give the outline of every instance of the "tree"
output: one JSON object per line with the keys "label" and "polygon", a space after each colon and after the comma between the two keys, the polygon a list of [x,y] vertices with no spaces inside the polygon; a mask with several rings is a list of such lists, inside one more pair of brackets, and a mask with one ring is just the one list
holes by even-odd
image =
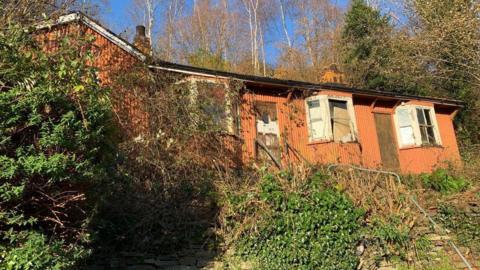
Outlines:
{"label": "tree", "polygon": [[[342,9],[328,0],[288,0],[290,1],[279,0],[279,11],[281,20],[281,24],[287,43],[280,46],[280,56],[276,70],[276,76],[286,78],[312,81],[316,82],[320,81],[322,70],[334,63],[338,62],[339,51],[337,47],[340,30],[343,23]],[[290,39],[290,34],[286,26],[286,20],[292,21],[295,27],[292,30],[294,39]],[[289,18],[285,19],[288,14]]]}
{"label": "tree", "polygon": [[444,0],[432,1],[424,1],[412,0],[407,2],[407,10],[410,16],[409,26],[415,35],[411,46],[417,50],[416,58],[411,61],[421,61],[427,64],[425,75],[436,91],[466,102],[466,106],[458,119],[459,131],[464,143],[480,143],[480,137],[478,131],[480,124],[480,99],[480,2],[472,0],[458,0],[448,1]]}
{"label": "tree", "polygon": [[65,38],[54,52],[44,52],[41,45],[22,27],[11,26],[0,31],[0,232],[0,269],[63,269],[73,265],[76,260],[86,255],[88,251],[81,246],[88,237],[85,231],[88,219],[87,194],[90,187],[106,178],[109,156],[112,152],[109,133],[110,108],[106,89],[99,86],[95,70],[87,65],[91,60],[88,40]]}
{"label": "tree", "polygon": [[160,5],[158,0],[134,0],[132,3],[133,7],[131,10],[130,14],[133,20],[138,24],[144,25],[146,30],[146,36],[151,42],[153,39],[152,34],[154,30],[156,21],[156,16],[159,5]]}
{"label": "tree", "polygon": [[[242,24],[242,17],[237,10],[229,6],[229,1],[225,0],[215,2],[207,0],[201,0],[195,1],[191,9],[186,9],[180,0],[170,0],[160,8],[160,12],[167,19],[160,27],[160,34],[156,44],[157,52],[157,56],[163,59],[183,63],[192,63],[192,56],[198,56],[200,51],[203,56],[207,55],[214,56],[222,61],[230,63],[230,68],[236,70],[238,60],[242,59],[248,49],[245,37],[246,31]],[[210,61],[193,61],[198,65],[208,68],[216,67],[202,64],[214,63]]]}
{"label": "tree", "polygon": [[25,25],[29,25],[48,18],[54,18],[70,10],[74,10],[81,11],[95,17],[99,15],[101,8],[108,5],[108,0],[101,0],[97,1],[91,0],[41,0],[43,1],[35,0],[2,0],[0,6],[0,18],[3,18],[0,22],[0,27],[14,23],[19,23]]}
{"label": "tree", "polygon": [[345,17],[345,24],[342,32],[343,60],[344,67],[351,84],[358,87],[373,88],[384,88],[388,87],[388,80],[382,72],[388,64],[390,51],[389,53],[388,48],[384,45],[389,42],[392,27],[389,22],[389,18],[381,14],[379,10],[376,10],[369,6],[362,0],[353,0],[351,8]]}

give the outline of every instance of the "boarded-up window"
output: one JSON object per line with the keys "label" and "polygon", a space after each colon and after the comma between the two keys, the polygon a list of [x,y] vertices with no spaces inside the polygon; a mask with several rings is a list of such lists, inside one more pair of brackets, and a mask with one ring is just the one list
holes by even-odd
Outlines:
{"label": "boarded-up window", "polygon": [[397,117],[399,128],[400,141],[402,146],[415,145],[415,141],[414,132],[413,122],[411,117],[410,110],[407,108],[399,108],[397,111]]}
{"label": "boarded-up window", "polygon": [[342,142],[351,141],[351,136],[352,132],[351,127],[351,122],[348,111],[347,106],[347,102],[339,100],[329,100],[330,114],[330,119],[333,135],[334,141],[338,142]]}

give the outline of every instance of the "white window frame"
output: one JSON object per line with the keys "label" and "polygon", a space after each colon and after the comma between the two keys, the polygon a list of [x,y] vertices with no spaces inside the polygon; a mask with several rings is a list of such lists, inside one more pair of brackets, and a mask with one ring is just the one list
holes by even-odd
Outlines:
{"label": "white window frame", "polygon": [[[350,128],[351,140],[344,142],[346,143],[355,142],[358,140],[358,136],[355,113],[352,98],[350,97],[339,96],[325,95],[315,95],[317,96],[312,96],[305,99],[305,108],[307,124],[307,130],[309,139],[309,143],[320,142],[330,142],[334,141],[332,128],[331,121],[330,106],[329,101],[332,100],[339,101],[343,101],[347,103],[347,110],[350,120]],[[322,115],[322,118],[326,121],[325,125],[324,136],[320,138],[312,138],[310,115],[309,109],[308,102],[317,100],[319,101]]]}
{"label": "white window frame", "polygon": [[[439,128],[436,117],[436,113],[433,106],[406,104],[408,105],[401,105],[396,107],[394,116],[398,145],[400,149],[415,147],[434,146],[441,146],[442,144]],[[436,144],[423,144],[421,136],[420,127],[418,120],[417,109],[428,109],[431,122],[432,122],[433,128]],[[412,117],[411,122],[413,129],[414,140],[414,144],[403,144],[400,129],[398,117],[398,109],[406,109]]]}

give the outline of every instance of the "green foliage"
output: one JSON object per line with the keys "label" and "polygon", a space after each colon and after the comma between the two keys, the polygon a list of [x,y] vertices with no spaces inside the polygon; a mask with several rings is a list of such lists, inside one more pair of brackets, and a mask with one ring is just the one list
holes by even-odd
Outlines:
{"label": "green foliage", "polygon": [[353,0],[351,10],[345,15],[345,23],[342,34],[342,41],[344,49],[343,60],[346,70],[353,84],[361,87],[372,88],[385,87],[388,83],[388,79],[381,72],[388,60],[390,51],[384,49],[383,45],[389,37],[389,33],[392,29],[389,22],[389,18],[383,15],[378,11],[367,5],[364,0]]}
{"label": "green foliage", "polygon": [[11,229],[7,234],[10,241],[21,242],[23,245],[13,248],[10,246],[0,246],[0,257],[2,269],[12,270],[31,269],[54,269],[56,270],[65,269],[73,266],[76,261],[86,256],[88,252],[84,249],[75,245],[70,245],[66,246],[64,242],[60,240],[53,240],[49,241],[46,236],[40,233],[32,231],[13,232]]}
{"label": "green foliage", "polygon": [[373,222],[366,229],[365,236],[376,248],[379,251],[377,259],[383,258],[392,259],[392,258],[405,259],[408,248],[412,244],[412,240],[409,234],[409,229],[398,216],[392,216],[382,217],[378,216],[372,218]]}
{"label": "green foliage", "polygon": [[222,55],[213,54],[212,52],[202,49],[198,49],[195,53],[191,54],[187,57],[187,60],[190,65],[207,68],[217,70],[229,70],[230,66],[225,60]]}
{"label": "green foliage", "polygon": [[251,205],[240,210],[244,212],[260,211],[256,209],[252,209],[254,201],[258,200],[264,204],[264,209],[269,209],[264,213],[255,214],[261,218],[252,225],[257,230],[245,231],[238,242],[237,249],[242,256],[258,261],[261,268],[270,269],[355,269],[358,262],[355,252],[356,245],[359,239],[359,221],[363,215],[363,211],[354,207],[352,203],[346,196],[331,188],[318,186],[324,177],[318,174],[310,178],[303,183],[295,187],[282,183],[281,177],[287,181],[293,181],[287,174],[280,177],[267,173],[259,184],[259,191],[255,194],[249,194],[240,197],[236,196],[231,197],[230,204]]}
{"label": "green foliage", "polygon": [[66,37],[58,43],[58,49],[47,53],[37,41],[21,27],[11,26],[0,31],[0,238],[0,269],[63,269],[87,253],[80,244],[84,239],[83,234],[87,219],[84,201],[88,187],[104,178],[108,157],[107,153],[111,153],[108,124],[111,116],[106,90],[99,86],[95,70],[87,65],[92,56],[79,48],[90,45],[89,41],[76,38],[73,43]]}
{"label": "green foliage", "polygon": [[450,173],[447,169],[436,169],[433,173],[429,174],[424,174],[421,176],[424,187],[430,188],[443,194],[448,194],[460,192],[465,190],[469,187],[469,182],[464,178],[460,176],[455,176]]}
{"label": "green foliage", "polygon": [[444,204],[439,206],[439,211],[436,217],[446,228],[454,232],[457,238],[462,245],[472,248],[476,252],[480,252],[480,217],[478,213],[472,212],[468,212],[464,210],[458,209],[451,205]]}

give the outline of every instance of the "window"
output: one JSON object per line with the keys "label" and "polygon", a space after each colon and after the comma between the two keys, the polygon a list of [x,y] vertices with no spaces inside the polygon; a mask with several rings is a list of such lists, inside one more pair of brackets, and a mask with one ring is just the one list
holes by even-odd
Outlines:
{"label": "window", "polygon": [[324,119],[323,121],[322,113],[320,105],[320,100],[310,100],[312,101],[307,101],[308,110],[309,122],[309,132],[311,140],[317,140],[326,138],[325,134]]}
{"label": "window", "polygon": [[416,110],[419,127],[421,136],[422,144],[432,144],[432,145],[436,144],[436,141],[434,131],[434,126],[431,120],[430,111],[430,109],[421,108],[417,108]]}
{"label": "window", "polygon": [[351,137],[352,131],[351,126],[351,122],[347,108],[347,101],[339,100],[329,100],[330,115],[330,119],[333,135],[333,140],[337,142],[351,141],[353,140]]}
{"label": "window", "polygon": [[327,96],[315,96],[306,99],[307,114],[307,119],[309,138],[311,142],[325,140],[339,142],[350,142],[355,140],[355,125],[353,109],[353,104],[351,98],[339,97],[332,98]]}
{"label": "window", "polygon": [[226,109],[225,89],[223,85],[209,82],[198,81],[196,85],[197,95],[196,100],[200,110],[204,113],[206,118],[203,120],[209,120],[210,124],[216,127],[221,128],[225,128],[226,124],[225,122],[227,114]]}
{"label": "window", "polygon": [[216,81],[191,78],[188,80],[190,84],[190,95],[191,103],[195,105],[203,114],[203,118],[196,121],[201,125],[206,125],[210,128],[215,127],[220,131],[225,131],[231,134],[239,135],[240,129],[240,110],[238,102],[234,100],[228,95],[229,89],[228,84],[220,83]]}
{"label": "window", "polygon": [[435,113],[432,107],[409,105],[401,105],[396,110],[396,117],[395,117],[398,129],[399,145],[403,147],[429,145],[437,145],[441,144],[435,117]]}
{"label": "window", "polygon": [[413,122],[411,117],[410,112],[407,108],[401,108],[397,110],[397,119],[399,127],[399,137],[403,146],[414,145],[415,145],[415,138],[414,133]]}

